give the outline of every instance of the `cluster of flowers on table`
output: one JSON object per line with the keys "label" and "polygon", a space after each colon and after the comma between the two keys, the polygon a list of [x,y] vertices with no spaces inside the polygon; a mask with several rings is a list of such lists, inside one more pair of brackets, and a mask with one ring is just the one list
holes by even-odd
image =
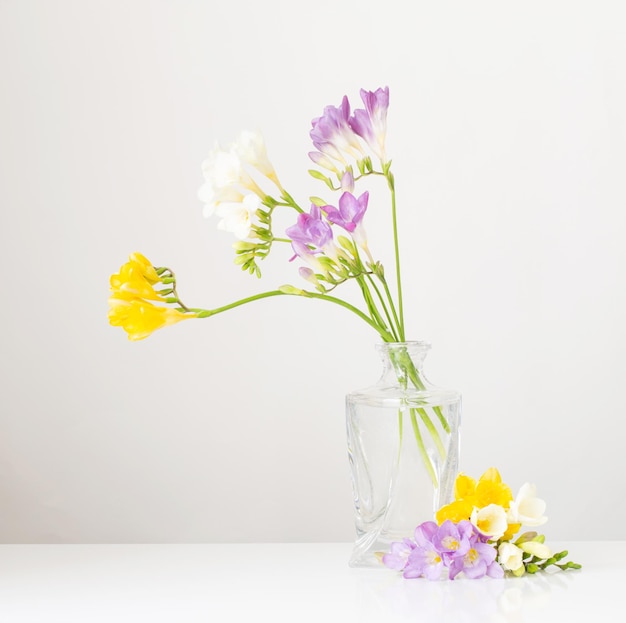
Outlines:
{"label": "cluster of flowers on table", "polygon": [[546,523],[545,502],[536,496],[536,486],[525,482],[514,499],[510,487],[503,482],[497,469],[489,468],[477,481],[462,473],[458,475],[455,484],[455,500],[438,510],[435,521],[425,521],[415,529],[414,538],[392,543],[389,552],[382,556],[382,562],[389,568],[403,572],[405,578],[424,578],[438,580],[447,575],[450,580],[461,574],[470,579],[485,577],[501,578],[506,575],[519,576],[553,567],[561,569],[578,569],[582,566],[573,562],[562,562],[568,551],[553,553],[545,543],[545,537],[535,531],[527,531],[516,537],[522,527],[537,527]]}

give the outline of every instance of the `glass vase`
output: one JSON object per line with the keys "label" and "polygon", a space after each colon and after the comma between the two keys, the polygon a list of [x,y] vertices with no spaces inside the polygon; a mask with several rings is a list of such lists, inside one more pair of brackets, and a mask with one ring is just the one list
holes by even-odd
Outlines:
{"label": "glass vase", "polygon": [[349,563],[351,567],[381,567],[381,555],[389,550],[391,543],[413,535],[416,526],[424,521],[432,520],[439,507],[453,500],[453,488],[459,461],[459,431],[461,407],[460,392],[435,387],[424,376],[423,363],[431,344],[415,341],[411,342],[378,344],[377,349],[383,361],[383,373],[378,382],[369,388],[352,392],[346,396],[346,409],[348,449],[354,495],[356,539]]}

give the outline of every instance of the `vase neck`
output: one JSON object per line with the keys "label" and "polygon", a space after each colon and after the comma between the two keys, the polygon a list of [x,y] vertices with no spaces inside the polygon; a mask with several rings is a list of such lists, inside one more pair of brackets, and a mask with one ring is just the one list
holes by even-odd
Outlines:
{"label": "vase neck", "polygon": [[421,369],[426,356],[431,347],[430,343],[423,341],[408,341],[406,342],[387,342],[376,345],[376,348],[383,362],[383,363],[392,365],[397,360],[399,356],[406,356],[408,355],[416,368]]}
{"label": "vase neck", "polygon": [[399,381],[401,385],[406,385],[410,380],[414,376],[412,384],[421,386],[423,377],[423,366],[424,360],[430,348],[430,343],[422,341],[411,341],[407,342],[393,342],[378,344],[376,347],[384,366],[381,381],[386,379]]}

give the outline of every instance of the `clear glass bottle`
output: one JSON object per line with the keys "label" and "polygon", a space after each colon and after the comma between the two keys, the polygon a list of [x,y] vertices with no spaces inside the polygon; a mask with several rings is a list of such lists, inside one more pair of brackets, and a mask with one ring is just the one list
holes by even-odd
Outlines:
{"label": "clear glass bottle", "polygon": [[354,494],[356,539],[349,565],[355,567],[381,567],[381,555],[388,551],[391,543],[413,535],[416,526],[424,521],[433,520],[436,509],[453,500],[453,488],[459,461],[459,431],[461,407],[460,392],[436,388],[424,376],[423,363],[430,346],[427,342],[415,341],[399,343],[384,343],[376,346],[384,364],[383,374],[374,386],[347,394],[346,402],[348,449]]}

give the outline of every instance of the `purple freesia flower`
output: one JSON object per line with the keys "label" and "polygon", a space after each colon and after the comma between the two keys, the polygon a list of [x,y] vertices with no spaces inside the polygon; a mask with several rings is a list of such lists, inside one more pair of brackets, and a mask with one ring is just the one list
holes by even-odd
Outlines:
{"label": "purple freesia flower", "polygon": [[495,578],[501,578],[505,574],[502,568],[496,561],[497,550],[491,545],[477,539],[471,546],[465,554],[455,557],[450,564],[449,569],[449,578],[454,579],[459,573],[463,572],[465,576],[470,579],[477,579],[488,575]]}
{"label": "purple freesia flower", "polygon": [[401,542],[392,543],[390,552],[382,557],[383,563],[390,568],[402,571],[405,578],[415,578],[424,577],[430,580],[441,580],[443,570],[447,568],[449,579],[453,579],[462,573],[469,579],[481,578],[486,575],[495,578],[502,578],[505,572],[496,560],[497,551],[494,546],[486,542],[471,521],[464,520],[457,523],[447,520],[440,526],[431,521],[424,522],[417,527],[414,534],[414,540],[405,539]]}
{"label": "purple freesia flower", "polygon": [[292,241],[292,246],[296,243],[294,250],[299,254],[296,247],[300,248],[303,246],[308,249],[309,244],[316,249],[308,252],[320,252],[333,238],[332,230],[329,224],[322,217],[321,209],[316,205],[312,203],[309,214],[303,213],[299,214],[296,224],[286,229],[286,233]]}
{"label": "purple freesia flower", "polygon": [[417,527],[414,534],[416,546],[409,554],[406,567],[403,574],[405,578],[412,578],[425,577],[431,580],[440,580],[444,566],[444,562],[441,555],[434,542],[436,539],[438,528],[437,524],[433,522],[424,522]]}
{"label": "purple freesia flower", "polygon": [[317,205],[312,204],[309,213],[300,213],[296,224],[286,229],[286,233],[291,240],[291,244],[295,254],[289,261],[293,261],[297,256],[306,261],[316,271],[320,273],[326,273],[327,269],[315,255],[323,253],[335,261],[337,257],[337,250],[333,242],[333,236],[332,229],[329,223],[323,219],[321,210]]}
{"label": "purple freesia flower", "polygon": [[353,233],[362,220],[368,205],[369,194],[366,190],[358,199],[350,192],[346,191],[340,196],[338,208],[330,205],[322,207],[322,211],[326,214],[328,220],[333,223],[338,225],[350,233]]}
{"label": "purple freesia flower", "polygon": [[[337,107],[330,105],[325,107],[322,116],[312,120],[312,128],[309,134],[313,144],[321,155],[316,156],[317,152],[311,152],[309,155],[313,161],[322,166],[326,166],[325,156],[335,160],[345,165],[346,161],[344,154],[348,154],[354,157],[360,157],[363,153],[354,132],[349,123],[350,115],[350,106],[348,98],[344,95],[341,105]],[[335,168],[331,163],[327,168]]]}
{"label": "purple freesia flower", "polygon": [[433,541],[438,550],[442,554],[447,564],[468,552],[471,546],[472,540],[475,540],[475,528],[467,519],[456,524],[450,520],[446,520],[441,524],[436,533]]}
{"label": "purple freesia flower", "polygon": [[414,542],[407,538],[400,542],[395,542],[391,544],[389,553],[383,555],[382,560],[383,564],[392,569],[400,571],[404,570],[407,564],[410,553],[415,549],[416,545]]}
{"label": "purple freesia flower", "polygon": [[360,94],[366,109],[358,109],[354,111],[353,115],[349,120],[349,125],[356,134],[363,138],[372,150],[380,159],[383,164],[386,160],[385,152],[386,120],[389,103],[389,87],[380,88],[373,92],[361,89]]}

